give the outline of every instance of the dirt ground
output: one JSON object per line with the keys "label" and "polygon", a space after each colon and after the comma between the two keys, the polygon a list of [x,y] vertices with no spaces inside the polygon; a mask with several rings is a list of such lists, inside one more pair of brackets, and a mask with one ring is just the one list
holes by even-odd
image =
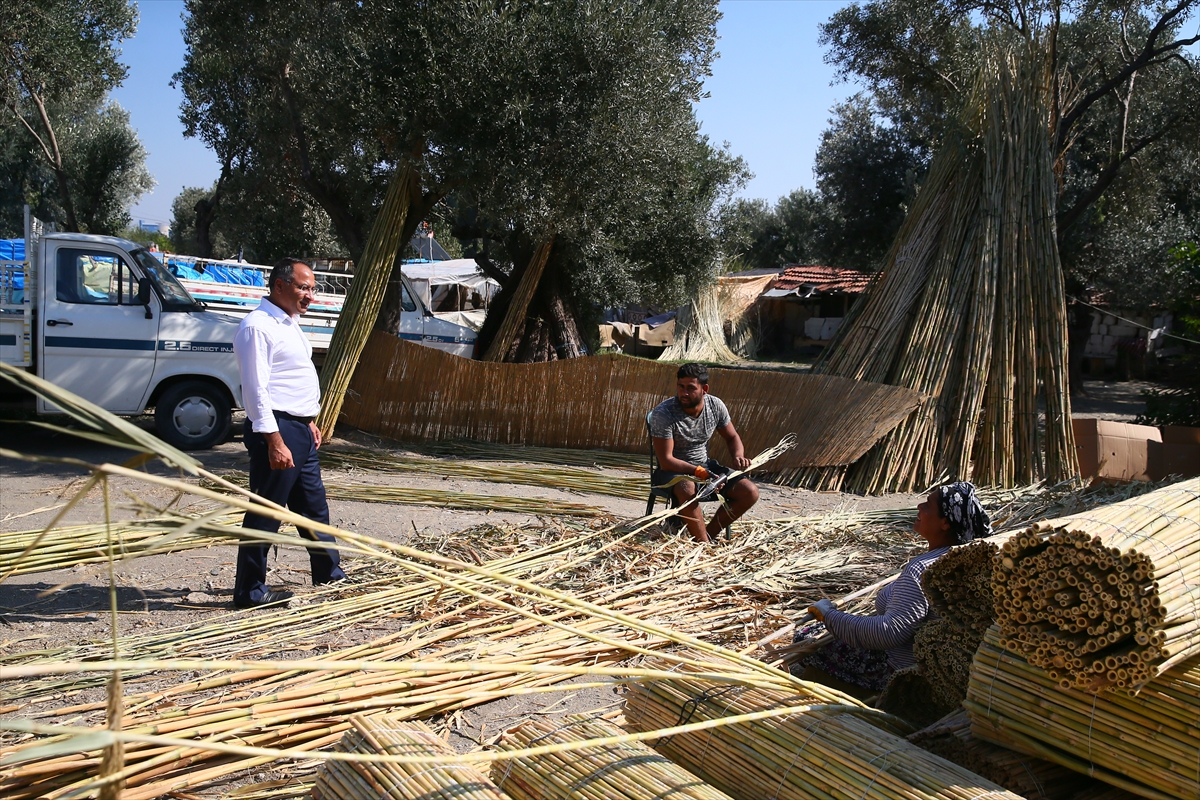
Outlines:
{"label": "dirt ground", "polygon": [[[236,552],[234,546],[215,547],[139,558],[116,566],[120,631],[124,635],[204,623],[230,611]],[[0,655],[110,639],[107,564],[10,577],[0,583]],[[529,514],[467,511],[331,499],[331,524],[399,544],[408,542],[416,533],[451,536],[484,522],[522,524],[537,521]],[[82,487],[86,474],[82,468],[52,463],[0,459],[0,533],[33,530],[48,525],[63,503]],[[454,746],[468,751],[529,715],[554,715],[612,708],[619,702],[611,690],[587,688],[577,692],[501,700],[458,713],[451,725]],[[325,471],[326,480],[392,486],[436,488],[471,493],[556,499],[594,505],[619,518],[636,518],[646,510],[644,501],[527,486],[406,474]],[[763,485],[761,502],[749,513],[750,519],[784,517],[825,510],[913,507],[918,499],[912,495],[865,497],[836,493],[821,493]],[[78,459],[91,463],[123,463],[129,453],[24,423],[2,423],[4,447],[27,455]],[[111,485],[112,506],[118,519],[146,515],[177,500],[173,491],[131,480],[115,479]],[[277,548],[268,579],[272,585],[295,590],[301,603],[310,584],[307,556],[300,548]],[[238,423],[234,440],[196,455],[210,471],[244,470],[248,463]],[[104,505],[101,490],[96,487],[60,524],[103,523]],[[353,432],[335,441],[403,450],[401,446]],[[347,631],[338,647],[357,643],[368,633]],[[146,468],[154,474],[171,475],[171,471],[157,463]],[[353,559],[344,560],[353,576]]]}

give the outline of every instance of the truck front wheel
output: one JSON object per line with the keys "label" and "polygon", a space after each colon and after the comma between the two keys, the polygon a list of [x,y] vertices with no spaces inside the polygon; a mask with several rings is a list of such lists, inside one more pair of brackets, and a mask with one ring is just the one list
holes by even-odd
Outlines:
{"label": "truck front wheel", "polygon": [[157,435],[170,444],[184,450],[197,450],[208,449],[222,442],[227,438],[231,425],[231,411],[230,404],[221,391],[210,384],[199,381],[188,381],[173,386],[165,391],[157,401],[155,412],[155,422]]}

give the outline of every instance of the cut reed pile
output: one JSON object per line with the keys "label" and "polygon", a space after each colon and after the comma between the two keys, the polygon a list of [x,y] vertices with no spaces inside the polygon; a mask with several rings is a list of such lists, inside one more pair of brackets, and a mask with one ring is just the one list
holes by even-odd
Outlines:
{"label": "cut reed pile", "polygon": [[[469,766],[457,763],[442,765],[435,764],[371,763],[348,761],[328,761],[320,768],[312,793],[312,800],[376,800],[381,797],[399,800],[435,800],[439,798],[462,800],[509,800],[486,776]],[[383,715],[368,717],[357,713],[350,720],[353,728],[342,737],[335,749],[340,752],[409,756],[454,757],[456,752],[429,728],[418,721],[396,719]]]}
{"label": "cut reed pile", "polygon": [[392,452],[339,446],[321,449],[321,463],[326,470],[361,470],[371,472],[430,475],[499,483],[527,485],[644,500],[649,492],[648,458],[641,462],[642,475],[637,477],[627,474],[613,475],[596,469],[574,469],[560,465],[541,467],[507,464],[482,464],[475,462],[407,456]]}
{"label": "cut reed pile", "polygon": [[1106,788],[1104,784],[1088,780],[1058,764],[1000,747],[977,738],[972,734],[970,718],[965,710],[960,709],[953,714],[922,730],[908,736],[909,741],[941,757],[992,781],[1029,800],[1070,800],[1083,788],[1081,784],[1088,783],[1089,797]]}
{"label": "cut reed pile", "polygon": [[974,661],[966,708],[970,714],[973,734],[977,738],[1037,756],[1142,796],[1161,800],[1197,797],[1200,792],[1200,736],[1200,659],[1192,658],[1149,681],[1136,696],[1121,692],[1091,692],[1061,686],[1063,682],[1002,647],[997,627],[991,628]]}
{"label": "cut reed pile", "polygon": [[[324,481],[328,499],[424,506],[450,509],[507,512],[543,516],[563,516],[587,518],[601,518],[611,516],[607,510],[592,505],[539,497],[516,497],[505,495],[474,494],[452,490],[447,490],[345,483],[330,479]],[[238,472],[222,476],[230,483],[241,486],[248,486],[247,474]],[[205,483],[201,485],[215,488],[213,484]]]}
{"label": "cut reed pile", "polygon": [[69,568],[78,565],[104,563],[108,562],[108,544],[110,532],[117,542],[116,555],[120,558],[129,558],[156,553],[176,552],[230,542],[230,534],[224,529],[240,523],[240,515],[221,514],[193,530],[184,530],[194,520],[184,517],[162,517],[119,522],[109,527],[103,524],[72,525],[56,527],[50,536],[44,536],[44,529],[6,532],[0,538],[0,576],[17,575]]}
{"label": "cut reed pile", "polygon": [[734,723],[721,728],[670,735],[653,743],[656,750],[738,800],[832,797],[877,798],[1011,798],[1018,798],[997,785],[933,755],[900,738],[913,731],[900,722],[819,684],[804,684],[794,691],[723,686],[704,679],[640,682],[629,687],[626,704],[627,727],[636,731],[656,730],[688,722],[699,722],[775,709],[790,709],[786,715]]}
{"label": "cut reed pile", "polygon": [[[880,276],[852,309],[814,372],[910,387],[929,398],[849,469],[811,471],[803,477],[809,486],[869,493],[918,490],[951,476],[986,485],[1013,486],[1045,478],[1055,482],[1077,475],[1067,387],[1065,299],[1054,224],[1056,185],[1049,131],[1047,58],[1039,43],[1031,43],[1016,52],[984,52],[976,83],[959,119],[934,158],[921,191],[886,257]],[[1044,432],[1039,426],[1039,393],[1046,409]]]}
{"label": "cut reed pile", "polygon": [[[530,364],[502,364],[474,361],[379,333],[369,340],[339,421],[392,440],[420,442],[469,439],[501,443],[647,454],[649,443],[645,422],[647,412],[674,392],[676,366],[611,354]],[[748,452],[759,452],[794,431],[799,444],[771,466],[783,474],[801,466],[850,463],[915,408],[921,397],[909,389],[838,378],[752,370],[710,370],[712,391],[728,405]],[[723,458],[724,442],[714,442],[713,457]],[[593,392],[579,392],[580,387],[599,387]]]}
{"label": "cut reed pile", "polygon": [[1040,522],[1009,539],[1002,548],[993,577],[994,598],[1003,645],[1049,673],[1065,688],[1134,688],[1200,651],[1200,487],[1200,479],[1192,479],[1131,499],[1072,516]]}
{"label": "cut reed pile", "polygon": [[[498,786],[513,800],[681,800],[730,800],[729,796],[705,783],[642,742],[619,742],[612,744],[589,747],[569,752],[520,757],[493,762],[491,776]],[[530,720],[506,734],[500,745],[500,750],[610,738],[620,739],[625,732],[611,722],[581,715],[571,715],[562,720]]]}

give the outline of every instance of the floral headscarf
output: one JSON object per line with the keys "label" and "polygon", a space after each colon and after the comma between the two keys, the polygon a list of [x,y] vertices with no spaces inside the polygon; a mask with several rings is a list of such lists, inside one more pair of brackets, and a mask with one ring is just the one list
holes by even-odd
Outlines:
{"label": "floral headscarf", "polygon": [[939,509],[941,516],[950,521],[950,532],[956,539],[958,544],[964,544],[991,534],[991,523],[976,494],[976,487],[969,482],[959,481],[939,488]]}

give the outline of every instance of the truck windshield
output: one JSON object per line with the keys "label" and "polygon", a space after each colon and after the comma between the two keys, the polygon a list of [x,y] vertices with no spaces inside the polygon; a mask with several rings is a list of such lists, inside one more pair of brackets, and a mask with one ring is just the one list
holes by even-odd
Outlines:
{"label": "truck windshield", "polygon": [[135,249],[132,255],[143,272],[155,285],[164,305],[164,310],[198,310],[204,307],[193,298],[166,267],[145,249]]}

